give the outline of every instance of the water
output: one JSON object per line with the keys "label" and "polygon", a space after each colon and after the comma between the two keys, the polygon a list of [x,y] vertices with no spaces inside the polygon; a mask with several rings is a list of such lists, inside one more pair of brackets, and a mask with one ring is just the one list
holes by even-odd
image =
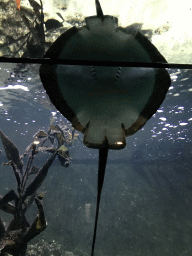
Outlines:
{"label": "water", "polygon": [[[172,80],[172,84],[164,102],[158,111],[148,122],[143,129],[127,140],[127,147],[120,151],[110,151],[102,196],[96,244],[96,255],[158,255],[189,255],[191,248],[191,210],[192,188],[191,157],[192,153],[191,146],[191,135],[190,131],[192,118],[191,97],[191,78],[192,74],[190,70],[169,70]],[[81,141],[77,140],[69,149],[72,163],[68,168],[61,167],[57,159],[53,164],[46,179],[40,189],[41,192],[45,192],[44,203],[45,212],[48,223],[48,228],[31,242],[34,243],[43,239],[48,242],[54,240],[61,245],[62,253],[71,252],[75,255],[89,255],[90,251],[93,231],[96,199],[97,171],[97,150],[86,148]],[[0,122],[2,131],[16,144],[22,154],[24,150],[33,140],[33,135],[40,129],[48,130],[50,122],[54,118],[54,123],[67,123],[66,119],[61,116],[49,103],[37,74],[31,73],[34,67],[27,65],[26,73],[21,71],[20,79],[13,77],[14,68],[1,64],[0,77],[7,71],[13,80],[5,80],[1,85],[1,108]],[[0,194],[3,195],[11,189],[16,189],[16,185],[11,168],[2,166],[6,159],[2,143],[0,148],[3,152],[0,157]],[[37,213],[36,207],[34,205],[27,214],[29,221],[33,221]],[[37,161],[37,166],[42,166],[49,157],[49,153],[44,153]],[[10,220],[5,213],[0,213],[4,220]]]}
{"label": "water", "polygon": [[[192,191],[192,176],[191,165],[192,150],[191,146],[192,110],[192,91],[191,87],[192,77],[192,70],[168,70],[171,77],[172,83],[165,100],[160,108],[140,131],[127,139],[127,147],[119,151],[110,151],[109,155],[101,201],[97,236],[95,250],[95,256],[141,256],[145,255],[158,256],[189,256],[192,248],[191,241],[192,213],[191,209]],[[38,192],[45,193],[43,203],[48,226],[42,233],[29,243],[28,255],[39,255],[86,256],[90,256],[95,214],[97,187],[98,150],[90,149],[84,146],[78,138],[71,146],[67,144],[72,163],[68,168],[62,167],[57,158],[51,167],[45,180]],[[39,130],[48,131],[50,124],[62,124],[69,125],[67,120],[56,110],[49,100],[39,78],[39,65],[0,63],[0,128],[19,149],[20,154],[24,153],[25,148],[34,140],[33,135]],[[10,166],[2,166],[3,162],[7,162],[6,156],[2,143],[0,142],[0,191],[0,195],[4,195],[11,189],[16,190],[16,182]],[[163,54],[170,60],[178,62],[182,53],[181,49],[176,47],[170,54],[171,43]],[[27,213],[27,218],[30,224],[33,222],[38,212],[34,203]],[[36,164],[39,168],[46,162],[51,153],[44,153],[36,157]],[[161,47],[166,31],[162,30],[154,33],[153,41],[159,41]],[[0,211],[0,217],[5,221],[10,221],[12,216]],[[83,20],[79,13],[74,21],[69,19],[71,25]],[[54,41],[56,32],[46,34],[46,37]],[[173,22],[168,39],[174,32],[174,28],[178,24]],[[74,5],[74,1],[68,11],[72,12]],[[178,46],[189,45],[187,38],[185,43]],[[187,63],[185,58],[180,62]],[[126,22],[121,17],[121,23]],[[184,5],[182,10],[189,7]],[[146,23],[146,30],[150,24]],[[79,133],[80,139],[84,137]],[[119,15],[123,13],[119,11]]]}

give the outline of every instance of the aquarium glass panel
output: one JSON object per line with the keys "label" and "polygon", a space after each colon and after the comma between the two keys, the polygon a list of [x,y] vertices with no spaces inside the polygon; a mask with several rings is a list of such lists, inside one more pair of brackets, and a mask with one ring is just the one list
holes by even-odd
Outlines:
{"label": "aquarium glass panel", "polygon": [[[74,26],[78,28],[85,25],[85,18],[91,16],[96,15],[95,1],[76,0],[72,1],[68,0],[61,1],[50,0],[46,1],[30,0],[13,0],[9,1],[3,0],[0,4],[0,56],[13,57],[42,57],[50,45],[64,32]],[[179,1],[161,0],[156,1],[152,0],[123,0],[119,1],[113,0],[100,0],[100,2],[104,15],[110,15],[118,18],[118,26],[125,28],[126,32],[134,34],[139,32],[150,40],[161,53],[169,63],[175,63],[190,64],[192,57],[191,44],[192,36],[191,32],[192,14],[192,4],[190,0]]]}
{"label": "aquarium glass panel", "polygon": [[[188,70],[168,70],[172,83],[165,100],[159,109],[142,129],[134,135],[127,138],[127,147],[121,151],[110,150],[102,193],[95,249],[95,254],[100,256],[107,255],[145,255],[164,256],[187,255],[191,248],[191,227],[192,223],[191,208],[192,192],[191,153],[191,138],[190,133],[192,122],[191,93],[191,86],[192,72]],[[55,108],[49,100],[41,83],[38,73],[39,65],[19,64],[0,64],[0,129],[17,147],[22,156],[27,147],[36,140],[42,141],[46,135],[36,133],[42,130],[48,134],[51,126],[59,125],[64,133],[66,138],[65,146],[68,150],[71,163],[67,168],[63,166],[57,157],[51,166],[45,179],[37,191],[37,195],[43,204],[46,219],[48,226],[40,235],[28,243],[28,252],[50,251],[54,255],[90,255],[94,225],[97,189],[98,155],[98,150],[86,148],[82,143],[83,135],[76,131],[72,140],[72,126]],[[0,195],[4,196],[11,188],[17,192],[17,184],[11,166],[2,164],[8,161],[3,145],[0,141]],[[57,140],[52,143],[48,140],[39,150],[33,163],[37,168],[41,168],[47,161],[53,153],[45,148],[57,146]],[[34,202],[26,213],[27,220],[31,226],[38,212],[36,204]],[[4,222],[8,222],[12,219],[12,215],[0,210],[0,216]],[[26,169],[27,156],[23,160]],[[57,132],[52,130],[52,137]],[[35,175],[31,175],[30,181]]]}

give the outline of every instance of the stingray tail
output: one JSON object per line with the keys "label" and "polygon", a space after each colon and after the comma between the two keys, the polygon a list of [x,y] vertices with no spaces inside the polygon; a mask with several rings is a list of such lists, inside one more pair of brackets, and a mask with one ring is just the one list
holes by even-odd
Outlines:
{"label": "stingray tail", "polygon": [[99,149],[99,158],[98,175],[98,180],[97,195],[97,199],[96,212],[95,221],[94,232],[92,244],[92,249],[91,256],[94,256],[94,249],[96,237],[97,226],[99,213],[99,209],[101,194],[102,189],[104,180],[105,171],[107,160],[108,152],[108,148],[104,147],[105,148]]}
{"label": "stingray tail", "polygon": [[101,6],[99,0],[95,0],[96,7],[97,17],[103,18],[104,16]]}

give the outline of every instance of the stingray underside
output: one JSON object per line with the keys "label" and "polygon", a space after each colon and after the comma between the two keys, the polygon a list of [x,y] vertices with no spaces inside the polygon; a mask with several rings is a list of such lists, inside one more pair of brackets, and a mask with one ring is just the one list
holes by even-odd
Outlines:
{"label": "stingray underside", "polygon": [[[53,64],[53,65],[42,64],[40,70],[40,75],[44,86],[51,100],[57,109],[72,123],[73,127],[84,134],[84,144],[89,147],[96,148],[101,148],[105,146],[110,149],[120,149],[125,147],[126,143],[125,137],[133,134],[138,131],[157,110],[163,101],[170,85],[170,78],[168,73],[165,69],[122,67],[94,66]],[[49,49],[45,56],[47,58],[77,60],[86,60],[140,62],[167,62],[164,58],[150,41],[140,33],[128,33],[123,29],[117,26],[117,19],[111,16],[106,15],[101,18],[94,16],[86,18],[86,25],[78,30],[75,26],[62,34]]]}

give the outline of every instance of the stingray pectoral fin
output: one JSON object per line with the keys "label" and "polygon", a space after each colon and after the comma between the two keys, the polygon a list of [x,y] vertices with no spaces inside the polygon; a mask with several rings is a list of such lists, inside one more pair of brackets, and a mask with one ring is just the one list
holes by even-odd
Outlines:
{"label": "stingray pectoral fin", "polygon": [[130,128],[125,129],[125,134],[126,136],[130,136],[132,135],[142,128],[148,120],[148,119],[142,116],[139,116],[137,120],[133,123],[134,124],[129,127]]}
{"label": "stingray pectoral fin", "polygon": [[125,127],[125,136],[129,136],[135,133],[142,128],[145,124],[152,116],[157,110],[160,106],[164,100],[167,92],[171,83],[170,77],[166,69],[155,69],[155,79],[153,89],[147,101],[144,105],[142,111],[140,111],[140,114],[136,121],[129,127]]}
{"label": "stingray pectoral fin", "polygon": [[85,127],[81,125],[81,124],[77,117],[75,117],[77,116],[73,117],[72,121],[72,125],[74,128],[75,129],[79,131],[80,132],[84,133],[85,131]]}

